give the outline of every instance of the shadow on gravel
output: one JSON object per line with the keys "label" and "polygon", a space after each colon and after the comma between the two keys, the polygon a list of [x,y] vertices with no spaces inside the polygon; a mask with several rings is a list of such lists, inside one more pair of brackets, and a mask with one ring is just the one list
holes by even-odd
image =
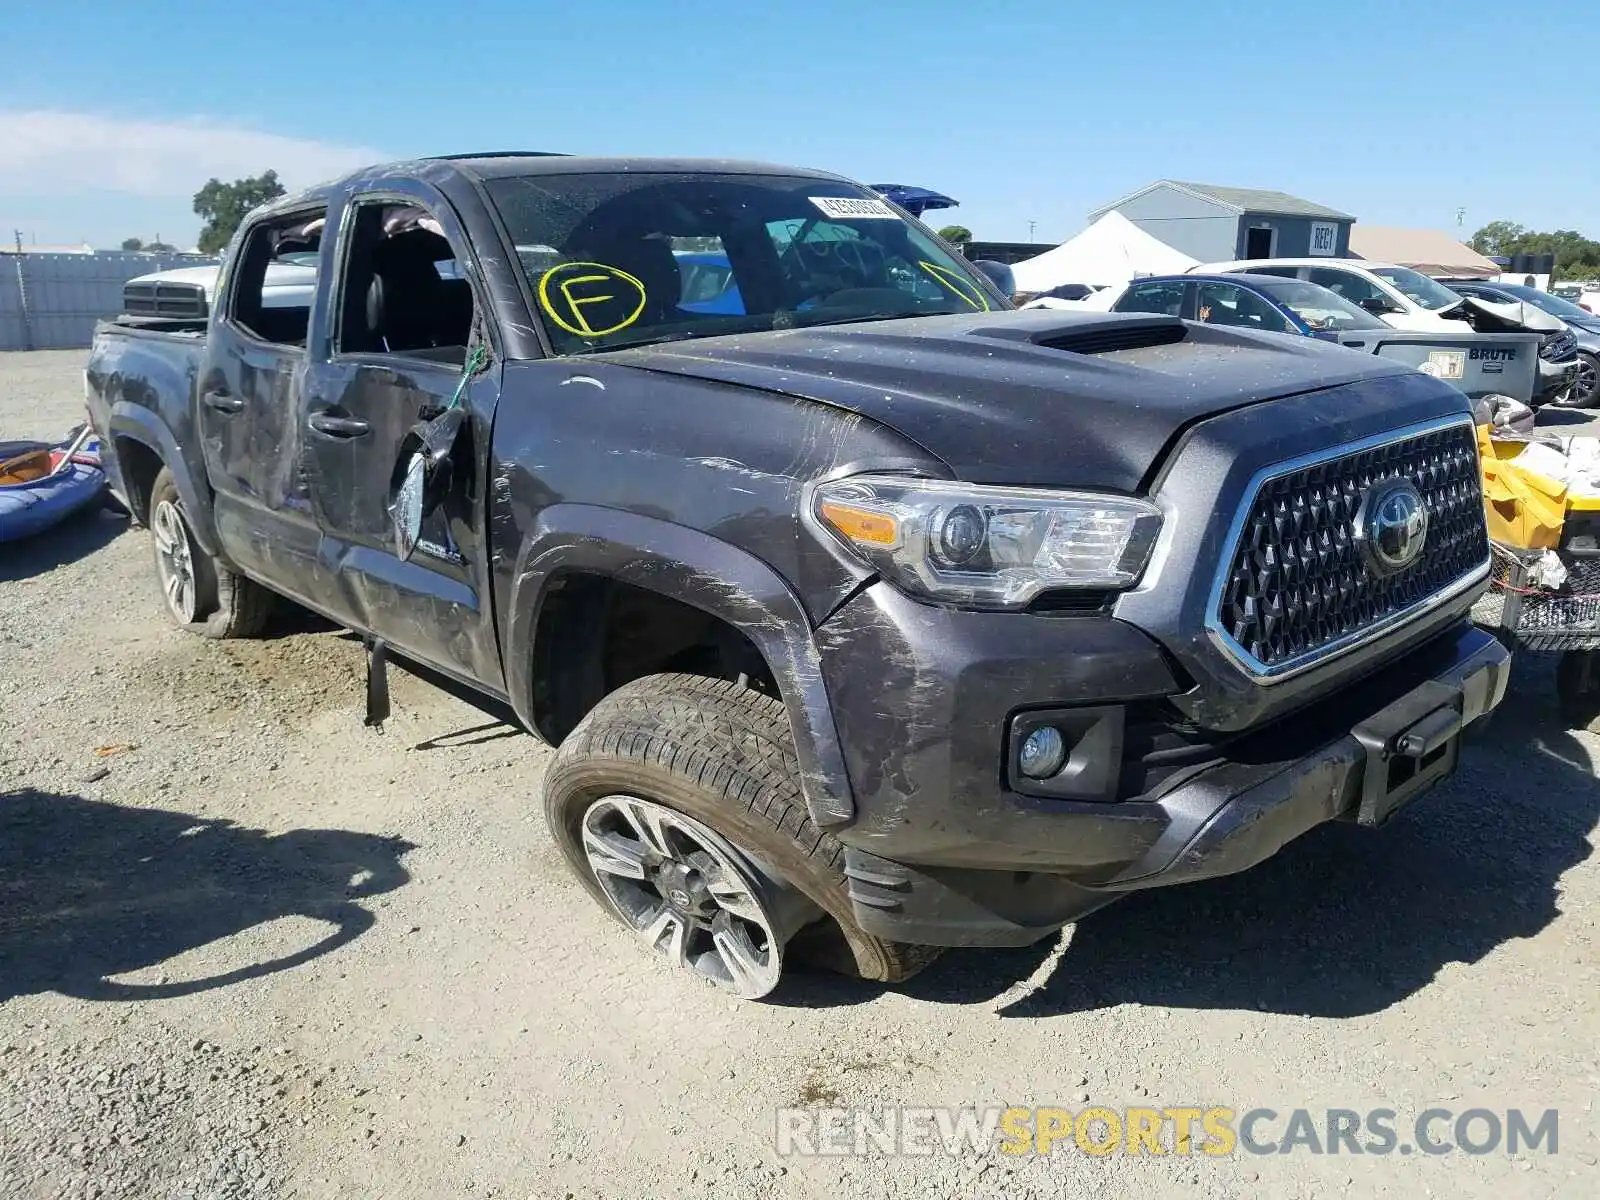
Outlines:
{"label": "shadow on gravel", "polygon": [[94,506],[84,512],[70,516],[54,527],[28,538],[6,544],[0,550],[0,582],[14,582],[34,577],[89,556],[106,546],[129,527],[128,518]]}
{"label": "shadow on gravel", "polygon": [[[0,1002],[17,995],[51,991],[90,1000],[145,1000],[187,995],[296,967],[354,940],[374,924],[374,918],[357,901],[397,889],[410,879],[400,860],[414,846],[403,841],[341,830],[297,830],[276,836],[224,822],[170,811],[130,808],[74,796],[25,790],[0,792]],[[322,941],[289,955],[207,978],[162,984],[122,984],[111,980],[281,917],[307,917],[334,926]]]}
{"label": "shadow on gravel", "polygon": [[[1476,963],[1505,941],[1537,935],[1558,916],[1557,890],[1562,874],[1591,855],[1588,837],[1600,818],[1600,786],[1590,765],[1592,750],[1563,728],[1555,709],[1553,678],[1545,663],[1519,661],[1510,696],[1466,748],[1457,776],[1375,831],[1342,824],[1317,828],[1253,870],[1215,880],[1134,894],[1079,922],[1062,957],[1039,987],[999,1007],[1000,1016],[1034,1018],[1104,1009],[1125,1003],[1193,1009],[1241,1009],[1323,1017],[1346,1017],[1381,1011],[1427,986],[1447,963]],[[1054,937],[1019,951],[952,951],[898,990],[934,1003],[989,1005],[1037,972],[1057,943]],[[866,1002],[882,991],[872,985],[799,976],[773,999],[807,1007]]]}
{"label": "shadow on gravel", "polygon": [[1597,410],[1585,409],[1563,409],[1544,406],[1537,411],[1535,423],[1538,429],[1552,428],[1564,433],[1569,433],[1573,430],[1563,427],[1593,425],[1600,414]]}

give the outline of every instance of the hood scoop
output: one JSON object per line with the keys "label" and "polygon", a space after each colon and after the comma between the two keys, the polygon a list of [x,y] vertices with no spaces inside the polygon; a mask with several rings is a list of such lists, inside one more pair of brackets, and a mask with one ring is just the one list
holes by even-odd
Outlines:
{"label": "hood scoop", "polygon": [[979,327],[971,331],[973,335],[1025,342],[1042,348],[1084,355],[1098,355],[1168,346],[1184,341],[1189,331],[1180,318],[1165,316],[1125,316],[1114,314],[1091,318],[1079,317],[1041,327],[1037,325],[1012,325]]}

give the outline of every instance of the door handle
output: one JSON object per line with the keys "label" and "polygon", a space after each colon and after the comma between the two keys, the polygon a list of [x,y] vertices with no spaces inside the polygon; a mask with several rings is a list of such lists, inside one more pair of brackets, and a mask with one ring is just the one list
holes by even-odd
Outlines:
{"label": "door handle", "polygon": [[232,395],[224,389],[207,390],[202,397],[204,404],[216,411],[224,413],[236,413],[244,409],[244,401]]}
{"label": "door handle", "polygon": [[347,439],[363,436],[370,432],[369,422],[355,418],[335,416],[325,411],[318,411],[309,416],[308,423],[313,430],[334,438]]}

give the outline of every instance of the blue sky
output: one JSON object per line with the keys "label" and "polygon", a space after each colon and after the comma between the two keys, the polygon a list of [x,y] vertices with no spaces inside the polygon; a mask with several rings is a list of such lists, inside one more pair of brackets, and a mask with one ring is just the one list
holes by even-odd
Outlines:
{"label": "blue sky", "polygon": [[752,157],[837,170],[867,182],[896,181],[935,187],[962,201],[948,217],[991,239],[1060,241],[1083,228],[1087,211],[1160,177],[1285,190],[1377,223],[1456,230],[1457,208],[1466,208],[1463,235],[1497,217],[1600,237],[1600,92],[1583,52],[1564,70],[1565,48],[1592,40],[1592,6],[1451,0],[1306,4],[927,0],[916,6],[818,0],[802,3],[619,0],[459,4],[323,0],[187,5],[56,0],[13,7],[4,18],[5,70],[0,75],[0,237],[19,227],[26,241],[116,243],[129,234],[190,244],[199,227],[188,198],[212,173],[231,178],[272,167],[297,186],[375,158],[499,148]]}

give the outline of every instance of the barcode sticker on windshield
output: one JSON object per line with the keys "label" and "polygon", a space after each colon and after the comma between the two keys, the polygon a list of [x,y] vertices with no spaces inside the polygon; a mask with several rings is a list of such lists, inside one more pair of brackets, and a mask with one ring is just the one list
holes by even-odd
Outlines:
{"label": "barcode sticker on windshield", "polygon": [[839,197],[813,196],[808,199],[829,219],[899,219],[883,200],[857,197]]}

